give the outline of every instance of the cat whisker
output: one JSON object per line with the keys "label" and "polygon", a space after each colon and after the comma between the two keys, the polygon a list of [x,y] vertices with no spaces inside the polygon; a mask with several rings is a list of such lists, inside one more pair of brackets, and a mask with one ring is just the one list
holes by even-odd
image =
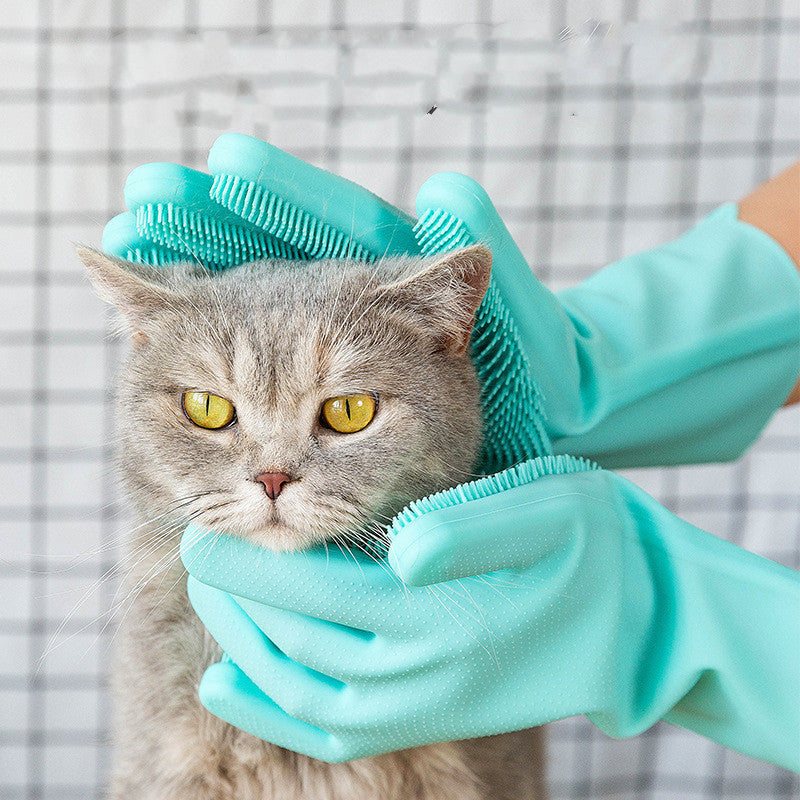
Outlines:
{"label": "cat whisker", "polygon": [[[141,541],[136,544],[126,555],[126,560],[135,559],[126,566],[124,574],[129,576],[140,563],[154,553],[171,538],[173,534],[179,531],[201,511],[188,515],[186,520],[182,519],[157,526]],[[88,599],[107,581],[118,576],[121,564],[114,564],[89,586],[58,626],[50,638],[44,652],[37,663],[37,672],[46,657],[61,643],[55,644],[60,634]],[[183,508],[200,499],[225,490],[211,489],[176,498],[165,512],[137,526],[134,531],[151,524],[156,520],[174,513],[178,508]],[[124,581],[120,581],[111,600],[110,608],[84,626],[65,641],[89,627],[104,616],[108,616],[108,620],[101,630],[99,636],[103,633],[109,622],[120,606],[116,601]],[[127,600],[127,596],[121,601],[122,605]],[[160,559],[155,566],[160,565]],[[178,543],[176,551],[180,549]]]}
{"label": "cat whisker", "polygon": [[329,537],[329,541],[333,542],[339,549],[343,556],[352,558],[355,563],[358,567],[362,574],[362,578],[366,579],[360,564],[357,558],[352,551],[349,545],[346,541],[342,540],[339,534],[333,531]]}
{"label": "cat whisker", "polygon": [[[448,607],[446,601],[454,603],[459,610],[463,612],[463,607],[450,596],[449,597],[446,590],[447,584],[434,584],[425,587],[432,597],[436,599],[442,608],[461,629],[490,657],[499,669],[499,663],[494,645],[490,649],[474,631],[470,630]],[[487,633],[491,634],[490,630],[484,628]]]}
{"label": "cat whisker", "polygon": [[347,280],[347,272],[344,268],[340,270],[341,277],[329,312],[325,321],[324,328],[321,334],[319,334],[319,339],[322,343],[330,341],[329,336],[336,314],[338,310],[342,291]]}
{"label": "cat whisker", "polygon": [[[227,500],[213,505],[206,508],[201,512],[200,517],[211,512],[217,511],[235,504],[236,500]],[[204,526],[210,528],[221,523],[224,518],[224,515],[216,515],[209,519],[203,520]]]}
{"label": "cat whisker", "polygon": [[[90,627],[105,616],[113,614],[116,608],[113,604],[119,589],[119,585],[112,600],[112,607],[103,611],[99,616],[94,618],[85,625],[64,639],[58,641],[60,634],[92,594],[98,590],[108,580],[117,576],[120,565],[116,564],[108,570],[86,590],[60,623],[48,641],[42,654],[37,661],[34,674],[38,674],[45,660],[56,648],[61,646],[77,635]],[[163,532],[160,532],[147,541],[146,551],[132,564],[125,570],[124,575],[130,574],[141,561],[157,550],[161,543],[160,538]]]}
{"label": "cat whisker", "polygon": [[340,323],[336,331],[336,335],[330,340],[332,342],[337,340],[340,334],[346,327],[353,313],[358,307],[358,305],[366,293],[376,287],[368,279],[364,284],[356,298],[352,302],[349,310],[342,321]]}
{"label": "cat whisker", "polygon": [[486,477],[486,473],[471,472],[455,466],[439,455],[438,460],[449,470],[451,470],[450,477],[451,477],[450,484],[452,487],[452,477],[456,475],[464,476],[462,478],[472,480]]}
{"label": "cat whisker", "polygon": [[[175,545],[166,552],[162,554],[148,570],[145,576],[137,581],[118,599],[120,591],[125,584],[124,580],[120,582],[109,606],[103,614],[96,618],[95,622],[105,618],[103,625],[87,651],[93,647],[111,624],[117,621],[117,615],[121,609],[125,609],[125,614],[129,610],[143,589],[147,586],[151,579],[161,571],[162,567],[169,567],[178,555],[179,547]],[[130,570],[125,577],[131,574]]]}
{"label": "cat whisker", "polygon": [[[114,614],[127,604],[127,608],[118,623],[116,629],[110,639],[109,646],[113,643],[116,635],[130,610],[141,593],[161,571],[164,575],[155,590],[160,588],[172,565],[180,559],[180,542],[178,542],[157,560],[121,601],[112,607]],[[203,513],[207,509],[201,509],[191,513],[187,522],[191,522]],[[98,635],[98,639],[114,617],[110,616]],[[180,577],[164,596],[166,597],[174,588],[180,580]]]}
{"label": "cat whisker", "polygon": [[116,616],[120,609],[124,609],[122,616],[116,623],[115,629],[110,638],[108,644],[110,648],[119,630],[141,594],[150,584],[153,579],[161,572],[166,576],[172,566],[180,560],[180,544],[174,546],[155,563],[148,571],[145,576],[135,583],[122,600],[115,604],[112,611],[92,645],[94,646],[110,624],[116,620]]}
{"label": "cat whisker", "polygon": [[[140,626],[146,623],[169,595],[189,572],[184,568],[176,580],[167,590],[162,597],[148,612],[144,619],[140,622]],[[200,552],[203,556],[203,560],[200,565],[201,569],[204,564],[208,556],[213,550],[220,538],[221,534],[217,533],[202,544]],[[158,591],[163,583],[164,579],[163,577],[154,591]],[[193,566],[199,554],[196,554],[192,562]]]}
{"label": "cat whisker", "polygon": [[381,535],[380,526],[372,526],[372,537],[365,529],[357,530],[350,529],[337,531],[336,536],[343,539],[348,548],[350,543],[376,564],[397,584],[401,587],[406,595],[410,596],[409,589],[391,568],[385,558],[388,551],[388,541],[380,539],[376,534]]}
{"label": "cat whisker", "polygon": [[[488,579],[490,577],[486,575],[474,575],[463,580],[468,581],[472,581],[480,583],[510,605],[515,611],[518,610],[518,606],[514,602],[514,601],[500,590],[500,586]],[[523,587],[514,587],[518,589]]]}
{"label": "cat whisker", "polygon": [[201,498],[213,493],[218,490],[208,490],[179,498],[171,502],[168,508],[163,512],[125,531],[124,536],[120,536],[118,541],[113,541],[89,550],[75,556],[70,556],[79,564],[93,556],[100,554],[116,547],[121,543],[132,538],[132,534],[143,528],[150,526],[158,520],[175,513],[180,509],[189,506],[193,502]]}

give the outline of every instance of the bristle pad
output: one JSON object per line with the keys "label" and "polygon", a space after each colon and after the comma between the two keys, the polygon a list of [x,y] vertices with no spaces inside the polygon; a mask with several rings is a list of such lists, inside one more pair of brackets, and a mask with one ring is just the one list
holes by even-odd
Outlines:
{"label": "bristle pad", "polygon": [[298,249],[311,259],[346,258],[369,262],[376,261],[376,255],[341,231],[325,223],[259,185],[234,175],[214,175],[210,196],[213,200],[271,236],[275,237]]}
{"label": "bristle pad", "polygon": [[[471,355],[482,387],[481,394],[484,422],[484,442],[480,462],[481,469],[488,474],[533,457],[547,455],[553,451],[544,427],[540,395],[532,377],[532,372],[521,346],[516,326],[495,283],[492,279],[477,313],[471,341]],[[419,219],[414,230],[422,251],[426,255],[448,252],[475,243],[464,223],[443,209],[429,209]]]}
{"label": "bristle pad", "polygon": [[282,241],[256,230],[215,219],[209,215],[170,204],[146,204],[136,209],[136,225],[139,233],[157,243],[185,253],[209,266],[225,267],[266,258],[297,260],[305,257],[299,251]]}
{"label": "bristle pad", "polygon": [[172,251],[167,248],[154,245],[151,247],[128,247],[124,255],[125,260],[134,263],[139,263],[154,266],[165,266],[181,262],[187,260],[184,254]]}
{"label": "bristle pad", "polygon": [[397,534],[401,528],[423,515],[427,513],[487,497],[531,482],[545,476],[568,474],[590,471],[599,469],[598,465],[591,461],[583,458],[561,455],[549,455],[528,460],[493,475],[486,476],[422,498],[409,504],[394,518],[389,529],[391,535]]}

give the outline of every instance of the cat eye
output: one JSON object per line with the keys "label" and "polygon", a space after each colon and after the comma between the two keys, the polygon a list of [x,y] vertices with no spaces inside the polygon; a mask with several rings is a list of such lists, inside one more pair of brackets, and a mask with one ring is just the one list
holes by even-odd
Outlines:
{"label": "cat eye", "polygon": [[347,394],[326,399],[321,407],[320,420],[323,425],[340,433],[352,433],[362,430],[373,420],[377,407],[377,398],[370,394]]}
{"label": "cat eye", "polygon": [[231,424],[235,419],[235,406],[228,400],[218,395],[202,391],[185,391],[182,396],[182,405],[184,413],[189,420],[199,427],[207,429],[221,429]]}

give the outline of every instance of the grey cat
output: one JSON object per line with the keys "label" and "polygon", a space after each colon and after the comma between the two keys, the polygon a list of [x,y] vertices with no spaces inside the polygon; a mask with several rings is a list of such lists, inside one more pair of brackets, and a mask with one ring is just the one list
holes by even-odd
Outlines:
{"label": "grey cat", "polygon": [[132,599],[122,624],[114,674],[116,759],[110,797],[115,800],[526,800],[542,799],[541,740],[536,731],[430,746],[338,765],[323,763],[265,743],[211,716],[198,702],[197,686],[204,669],[221,655],[190,607],[177,547],[183,527],[191,520],[274,549],[302,549],[332,538],[379,535],[380,526],[411,500],[471,478],[481,439],[479,388],[467,348],[475,312],[488,285],[492,256],[484,247],[472,247],[435,260],[386,259],[375,265],[338,261],[298,264],[264,261],[213,274],[191,263],[160,269],[128,264],[83,247],[78,252],[98,293],[117,308],[132,345],[120,377],[117,398],[121,476],[142,520],[128,545],[125,588]]}

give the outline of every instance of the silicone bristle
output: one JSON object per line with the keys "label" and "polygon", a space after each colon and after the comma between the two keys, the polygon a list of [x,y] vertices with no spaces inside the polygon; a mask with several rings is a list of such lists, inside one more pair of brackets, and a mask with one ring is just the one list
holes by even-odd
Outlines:
{"label": "silicone bristle", "polygon": [[103,230],[102,243],[103,250],[107,253],[134,263],[141,263],[156,266],[170,265],[188,260],[183,253],[155,243],[137,231],[135,221],[135,215],[130,212],[123,212],[109,220]]}
{"label": "silicone bristle", "polygon": [[528,460],[497,473],[455,486],[412,502],[401,511],[393,520],[390,526],[390,534],[396,534],[404,526],[424,514],[493,495],[531,482],[545,476],[585,472],[599,469],[598,465],[588,459],[564,455],[549,455]]}
{"label": "silicone bristle", "polygon": [[137,229],[141,235],[157,243],[186,254],[182,260],[195,260],[213,269],[221,269],[251,261],[274,258],[297,260],[307,257],[295,248],[281,240],[244,226],[237,226],[202,213],[168,203],[164,203],[140,205],[135,212]]}
{"label": "silicone bristle", "polygon": [[430,255],[445,252],[464,247],[474,243],[463,223],[448,212],[441,209],[431,209],[420,218],[414,229],[417,240],[423,255]]}
{"label": "silicone bristle", "polygon": [[[477,312],[471,340],[471,355],[480,381],[484,424],[484,441],[480,464],[483,472],[494,472],[529,458],[546,455],[551,452],[548,437],[542,426],[543,413],[539,393],[531,375],[531,369],[520,345],[517,329],[494,281],[490,280],[486,294]],[[441,209],[430,209],[421,216],[414,229],[423,254],[430,255],[446,252],[473,244],[473,239],[463,223],[448,212]]]}
{"label": "silicone bristle", "polygon": [[139,263],[155,266],[166,266],[187,261],[187,255],[171,250],[168,248],[154,244],[150,247],[128,247],[123,256],[128,262]]}
{"label": "silicone bristle", "polygon": [[298,207],[257,184],[234,175],[219,174],[214,176],[211,192],[212,199],[270,236],[282,240],[311,259],[350,258],[367,262],[375,261],[377,256],[355,241],[347,234],[317,219]]}

